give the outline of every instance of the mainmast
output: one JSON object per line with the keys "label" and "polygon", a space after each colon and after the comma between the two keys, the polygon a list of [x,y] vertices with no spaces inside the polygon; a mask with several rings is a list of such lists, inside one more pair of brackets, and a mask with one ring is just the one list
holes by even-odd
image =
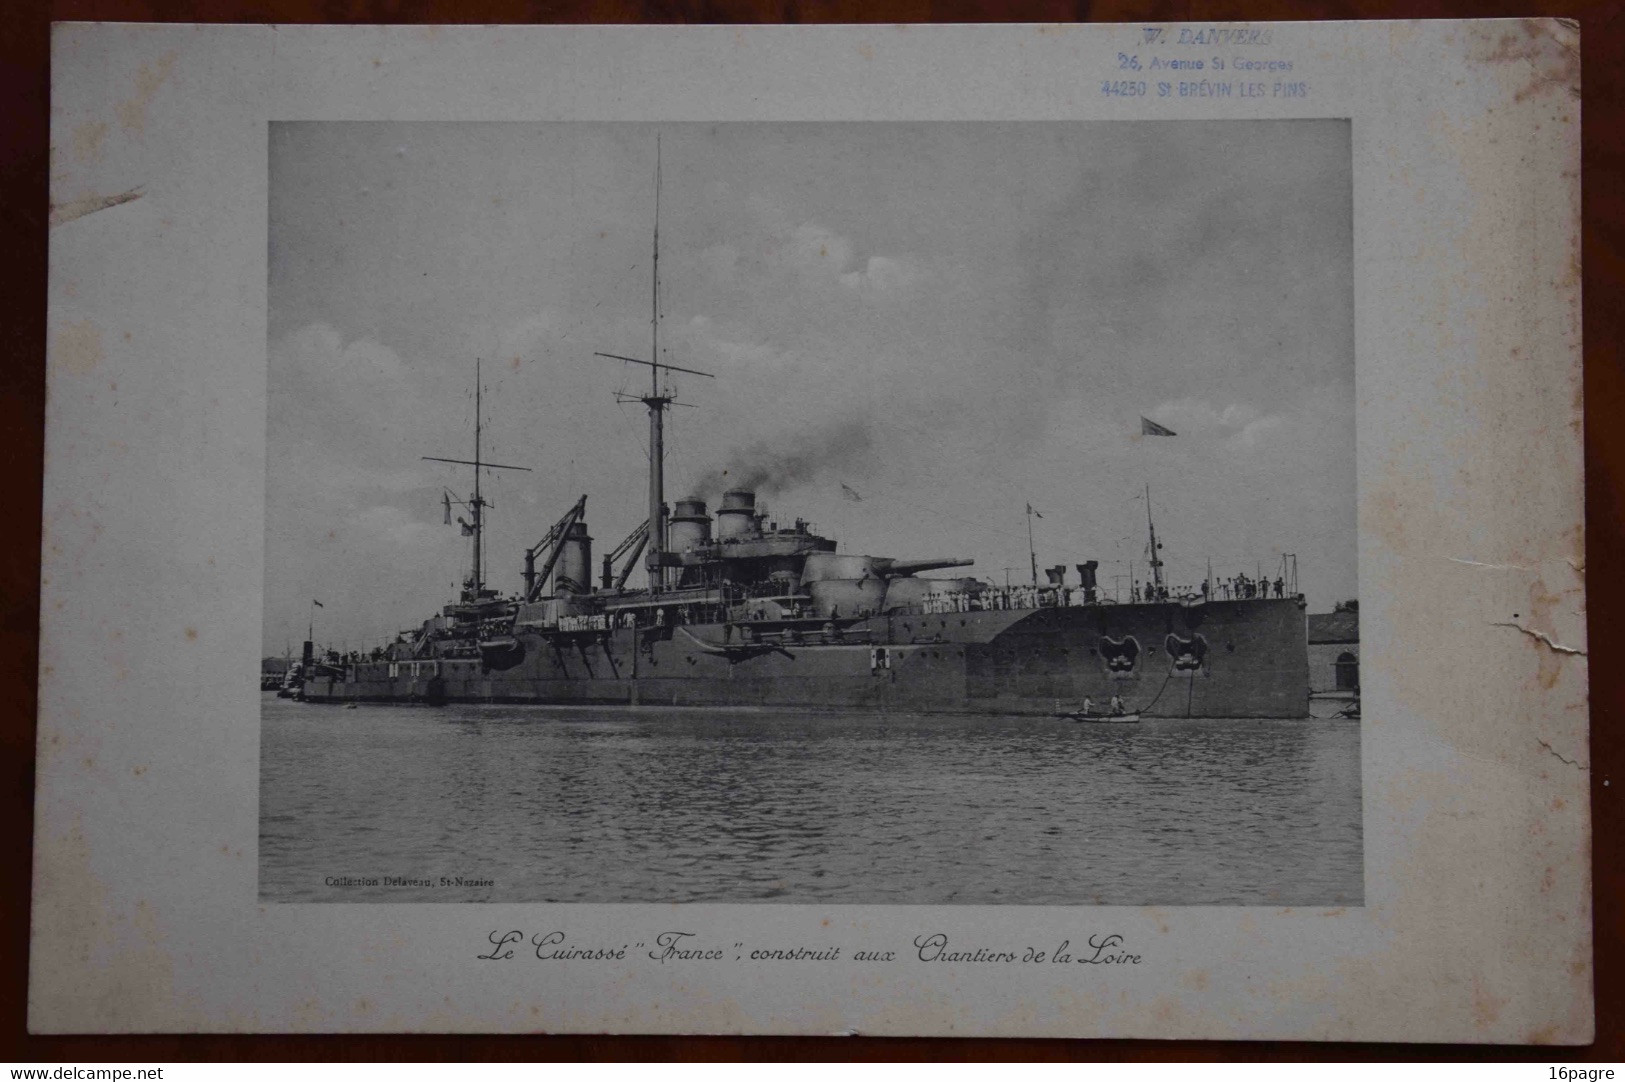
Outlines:
{"label": "mainmast", "polygon": [[658,337],[660,317],[659,294],[659,212],[661,177],[660,139],[657,133],[652,274],[651,356],[648,361],[606,353],[594,353],[598,356],[649,366],[651,373],[650,393],[640,399],[649,410],[649,469],[646,565],[650,590],[660,591],[665,583],[664,567],[667,541],[667,510],[664,500],[664,413],[674,400],[663,392],[660,383],[660,370],[675,371],[714,378],[712,374],[668,364],[660,360]]}
{"label": "mainmast", "polygon": [[663,417],[671,398],[662,395],[659,385],[659,361],[658,334],[660,318],[659,299],[659,220],[661,177],[660,137],[657,132],[657,152],[653,232],[651,342],[651,392],[643,400],[649,411],[650,421],[649,453],[650,459],[648,527],[649,544],[646,559],[650,588],[659,590],[664,584],[662,559],[666,546],[666,508],[663,497]]}
{"label": "mainmast", "polygon": [[1164,583],[1159,545],[1156,536],[1152,518],[1151,499],[1149,493],[1149,484],[1145,488],[1149,539],[1149,557],[1154,586],[1158,589],[1158,597]]}
{"label": "mainmast", "polygon": [[[486,462],[482,460],[482,389],[480,376],[481,362],[476,358],[475,409],[475,447],[473,461],[422,455],[423,460],[468,465],[474,467],[474,485],[472,497],[468,501],[456,500],[469,510],[471,522],[458,521],[472,540],[471,573],[464,591],[463,601],[478,602],[484,595],[483,552],[484,509],[490,505],[483,499],[481,491],[481,474],[484,469],[506,469],[530,472],[530,468]],[[444,495],[447,505],[447,522],[450,516],[450,503],[454,498],[448,490]]]}

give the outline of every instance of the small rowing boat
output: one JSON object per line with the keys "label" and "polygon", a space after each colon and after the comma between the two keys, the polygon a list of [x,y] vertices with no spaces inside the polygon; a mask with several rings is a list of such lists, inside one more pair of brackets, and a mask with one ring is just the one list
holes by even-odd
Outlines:
{"label": "small rowing boat", "polygon": [[1083,710],[1066,711],[1057,700],[1055,717],[1082,723],[1101,724],[1113,724],[1136,723],[1140,722],[1140,714],[1136,712],[1100,713]]}

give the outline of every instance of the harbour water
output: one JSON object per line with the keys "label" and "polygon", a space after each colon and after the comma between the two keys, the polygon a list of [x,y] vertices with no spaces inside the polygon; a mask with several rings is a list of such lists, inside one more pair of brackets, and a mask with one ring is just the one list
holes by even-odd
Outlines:
{"label": "harbour water", "polygon": [[265,696],[261,754],[260,894],[268,902],[761,902],[851,904],[1359,905],[1363,898],[1359,722],[1151,720],[1135,725],[1084,725],[1046,718],[643,709],[364,705],[355,709],[296,703]]}

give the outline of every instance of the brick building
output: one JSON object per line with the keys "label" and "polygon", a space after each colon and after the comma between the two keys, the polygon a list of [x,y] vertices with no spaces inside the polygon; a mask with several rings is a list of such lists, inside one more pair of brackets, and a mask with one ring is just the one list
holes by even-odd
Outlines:
{"label": "brick building", "polygon": [[1331,613],[1308,615],[1308,649],[1311,693],[1331,696],[1341,692],[1352,698],[1359,691],[1359,635],[1357,607],[1349,607],[1347,603]]}

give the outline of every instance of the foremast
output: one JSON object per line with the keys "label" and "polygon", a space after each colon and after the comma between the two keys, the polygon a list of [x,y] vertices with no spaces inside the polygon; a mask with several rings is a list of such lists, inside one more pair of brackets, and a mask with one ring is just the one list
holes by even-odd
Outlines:
{"label": "foremast", "polygon": [[458,523],[471,539],[471,573],[464,586],[462,601],[475,604],[485,597],[483,535],[485,523],[484,510],[491,505],[482,497],[481,478],[484,469],[502,469],[530,472],[530,468],[486,462],[482,458],[482,409],[481,362],[477,357],[475,388],[475,447],[472,461],[432,456],[422,456],[423,460],[472,466],[474,470],[474,484],[472,496],[466,501],[453,496],[449,490],[443,490],[447,524],[450,520],[450,505],[453,500],[468,510],[471,522],[459,517]]}

